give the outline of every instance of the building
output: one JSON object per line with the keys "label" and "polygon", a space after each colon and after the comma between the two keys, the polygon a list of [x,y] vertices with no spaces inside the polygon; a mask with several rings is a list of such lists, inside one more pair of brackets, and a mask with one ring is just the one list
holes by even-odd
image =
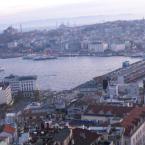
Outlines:
{"label": "building", "polygon": [[0,145],[9,145],[10,141],[9,143],[9,138],[7,137],[0,137]]}
{"label": "building", "polygon": [[73,100],[67,108],[67,113],[68,117],[72,119],[72,118],[76,118],[77,116],[77,119],[79,115],[80,117],[82,113],[83,115],[83,113],[86,109],[88,105],[88,103],[83,100],[75,100],[74,98],[74,102]]}
{"label": "building", "polygon": [[9,76],[4,78],[4,82],[5,82],[9,83],[11,88],[12,94],[17,94],[20,89],[19,78],[19,77],[15,75],[11,75]]}
{"label": "building", "polygon": [[71,141],[72,135],[72,131],[70,129],[66,128],[63,129],[59,132],[55,134],[53,139],[54,141],[53,145],[69,145]]}
{"label": "building", "polygon": [[144,145],[145,143],[145,107],[137,107],[135,108],[125,117],[121,123],[122,127],[126,128],[125,129],[124,136],[124,145]]}
{"label": "building", "polygon": [[36,91],[37,90],[36,83],[37,77],[35,76],[21,76],[20,78],[19,76],[20,90],[23,94],[25,96],[33,96],[35,90]]}
{"label": "building", "polygon": [[139,87],[137,83],[123,83],[125,84],[121,83],[115,83],[110,85],[109,83],[108,90],[107,89],[108,93],[108,98],[111,99],[115,99],[119,101],[123,101],[125,103],[141,103],[141,98],[139,94]]}
{"label": "building", "polygon": [[21,124],[25,124],[27,126],[31,125],[31,126],[36,124],[36,123],[38,124],[42,122],[42,120],[48,119],[50,114],[54,113],[55,109],[46,104],[36,103],[38,102],[32,102],[32,103],[26,106],[26,108],[24,108],[24,110],[18,113],[17,116],[17,121]]}
{"label": "building", "polygon": [[0,104],[10,104],[12,101],[12,97],[10,85],[7,83],[0,83]]}
{"label": "building", "polygon": [[15,128],[8,124],[5,124],[3,128],[1,133],[0,134],[0,138],[7,138],[7,142],[5,139],[5,143],[9,144],[7,145],[14,143],[15,140],[16,142],[17,138],[17,133],[16,128]]}
{"label": "building", "polygon": [[9,83],[12,91],[12,94],[15,95],[19,92],[23,93],[24,96],[33,96],[34,92],[38,89],[37,88],[36,84],[37,76],[21,76],[11,75],[9,76],[4,78],[4,82],[5,82]]}
{"label": "building", "polygon": [[6,29],[5,29],[3,33],[5,34],[14,35],[18,33],[18,30],[14,28],[11,26],[9,27]]}
{"label": "building", "polygon": [[81,120],[84,120],[93,121],[98,124],[101,125],[105,124],[103,123],[110,125],[108,124],[113,124],[117,122],[120,122],[124,117],[126,115],[133,109],[133,107],[129,107],[115,106],[103,104],[97,104],[93,105],[89,105],[89,106],[85,113],[81,116]]}
{"label": "building", "polygon": [[88,46],[89,52],[94,53],[103,53],[108,47],[108,45],[102,42],[99,41],[90,43],[89,44]]}
{"label": "building", "polygon": [[126,47],[125,48],[125,43],[123,44],[112,44],[111,46],[111,50],[115,52],[124,51]]}
{"label": "building", "polygon": [[118,85],[109,85],[108,88],[109,95],[111,99],[116,98],[118,98]]}
{"label": "building", "polygon": [[19,45],[18,44],[15,40],[14,42],[9,42],[8,44],[8,48],[15,48]]}
{"label": "building", "polygon": [[8,124],[15,125],[16,117],[16,113],[6,113],[5,118],[5,123]]}
{"label": "building", "polygon": [[84,129],[76,128],[77,129],[73,129],[72,132],[72,145],[95,145],[96,144],[97,145],[100,139],[101,135],[98,134],[94,132],[92,132],[88,130]]}

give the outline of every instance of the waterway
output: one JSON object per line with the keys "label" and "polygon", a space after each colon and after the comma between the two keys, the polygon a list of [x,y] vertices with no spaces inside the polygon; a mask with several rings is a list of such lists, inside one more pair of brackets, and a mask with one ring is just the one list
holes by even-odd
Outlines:
{"label": "waterway", "polygon": [[63,57],[53,60],[38,61],[28,60],[24,60],[21,58],[4,59],[0,59],[0,66],[4,68],[6,70],[2,73],[0,73],[0,78],[4,78],[3,77],[11,74],[20,75],[37,75],[38,77],[38,88],[42,89],[43,90],[49,89],[57,91],[64,90],[68,90],[77,86],[87,81],[92,79],[94,77],[102,75],[120,67],[122,67],[122,62],[127,61],[131,63],[133,63],[140,60],[141,59],[136,58],[122,57]]}

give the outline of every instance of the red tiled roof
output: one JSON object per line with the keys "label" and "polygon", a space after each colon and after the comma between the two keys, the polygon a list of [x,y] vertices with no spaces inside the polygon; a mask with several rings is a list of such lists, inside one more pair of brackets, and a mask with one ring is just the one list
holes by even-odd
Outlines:
{"label": "red tiled roof", "polygon": [[94,105],[90,105],[85,113],[86,114],[91,114],[96,115],[100,114],[100,113],[104,115],[105,114],[110,113],[111,115],[122,116],[123,116],[130,112],[133,108],[134,107],[127,107],[119,106],[115,106],[103,104],[96,104]]}
{"label": "red tiled roof", "polygon": [[137,126],[138,122],[140,121],[141,117],[145,117],[145,107],[137,107],[135,108],[130,112],[128,116],[125,117],[121,123],[121,126],[125,128],[125,134],[126,136],[130,136],[132,128],[135,126]]}
{"label": "red tiled roof", "polygon": [[101,136],[97,134],[97,133],[89,131],[89,130],[77,128],[72,130],[73,135],[74,145],[89,145],[95,141]]}
{"label": "red tiled roof", "polygon": [[13,133],[17,130],[15,128],[9,125],[5,125],[3,131],[9,133]]}

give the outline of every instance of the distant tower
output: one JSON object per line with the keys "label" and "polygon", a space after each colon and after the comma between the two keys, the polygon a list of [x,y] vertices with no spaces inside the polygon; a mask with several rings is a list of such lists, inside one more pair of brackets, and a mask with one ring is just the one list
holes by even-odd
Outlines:
{"label": "distant tower", "polygon": [[22,28],[22,24],[20,24],[20,33],[24,32],[23,31]]}

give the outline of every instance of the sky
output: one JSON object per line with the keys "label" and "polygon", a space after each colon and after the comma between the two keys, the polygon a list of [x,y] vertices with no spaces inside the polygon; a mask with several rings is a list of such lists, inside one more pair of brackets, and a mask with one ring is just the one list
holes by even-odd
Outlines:
{"label": "sky", "polygon": [[138,14],[144,16],[145,16],[145,7],[144,9],[145,4],[145,0],[0,0],[0,23],[4,23],[22,21],[27,21],[41,19],[51,18],[72,17],[83,16],[102,15],[106,15],[127,14]]}
{"label": "sky", "polygon": [[145,11],[143,5],[144,7],[145,1],[145,0],[0,0],[0,16],[10,15],[11,14],[15,14],[19,12],[23,12],[31,10],[40,9],[38,8],[49,7],[47,8],[66,5],[70,4],[93,3],[96,5],[96,8],[100,6],[102,9],[102,11],[108,10],[108,8],[112,8],[112,9],[116,8],[120,8],[118,10],[121,12],[125,11],[124,10],[130,12],[131,9],[134,12],[140,13]]}
{"label": "sky", "polygon": [[14,13],[30,10],[32,10],[45,7],[51,7],[64,5],[68,4],[79,3],[90,1],[88,0],[0,0],[0,15],[12,14],[16,14]]}

